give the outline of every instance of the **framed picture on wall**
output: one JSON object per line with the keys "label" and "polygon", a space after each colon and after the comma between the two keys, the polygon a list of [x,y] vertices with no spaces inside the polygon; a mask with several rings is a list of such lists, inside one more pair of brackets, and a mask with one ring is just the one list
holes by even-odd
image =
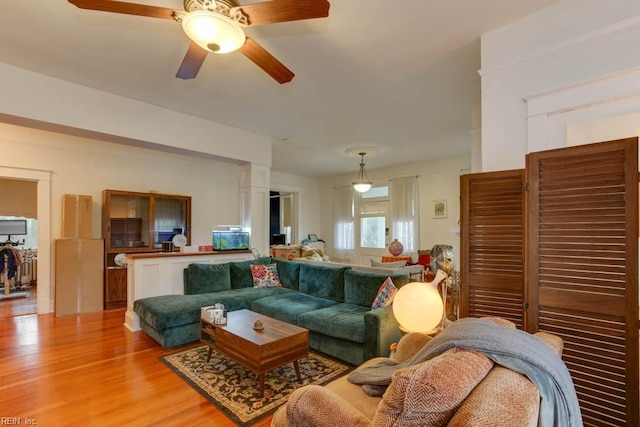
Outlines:
{"label": "framed picture on wall", "polygon": [[447,200],[445,199],[440,198],[433,201],[433,216],[431,216],[435,219],[444,219],[448,217]]}

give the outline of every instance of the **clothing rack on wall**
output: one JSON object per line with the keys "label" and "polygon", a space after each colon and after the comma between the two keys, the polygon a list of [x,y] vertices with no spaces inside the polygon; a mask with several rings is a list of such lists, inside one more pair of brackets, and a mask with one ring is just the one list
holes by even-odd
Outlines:
{"label": "clothing rack on wall", "polygon": [[7,240],[1,244],[3,245],[1,247],[0,245],[0,249],[6,246],[16,246],[23,245],[25,241],[24,239],[21,241],[13,241],[11,235],[7,235]]}

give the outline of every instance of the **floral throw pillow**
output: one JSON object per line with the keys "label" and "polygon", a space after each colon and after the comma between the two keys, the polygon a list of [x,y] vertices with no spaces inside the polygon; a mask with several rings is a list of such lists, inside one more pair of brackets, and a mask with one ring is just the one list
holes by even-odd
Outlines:
{"label": "floral throw pillow", "polygon": [[393,298],[398,289],[397,288],[389,276],[383,283],[380,287],[376,296],[373,301],[372,305],[372,309],[375,309],[391,305],[393,300]]}
{"label": "floral throw pillow", "polygon": [[282,287],[279,277],[276,264],[269,264],[267,265],[250,265],[252,275],[254,284],[254,288]]}

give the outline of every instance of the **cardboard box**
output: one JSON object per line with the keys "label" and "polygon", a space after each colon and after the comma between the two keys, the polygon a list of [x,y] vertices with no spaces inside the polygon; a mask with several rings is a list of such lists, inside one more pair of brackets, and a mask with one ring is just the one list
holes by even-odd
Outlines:
{"label": "cardboard box", "polygon": [[60,239],[55,241],[55,317],[75,314],[103,311],[104,241],[100,239]]}
{"label": "cardboard box", "polygon": [[301,247],[297,245],[277,245],[271,247],[271,257],[275,258],[287,260],[292,260],[292,259],[301,257]]}
{"label": "cardboard box", "polygon": [[86,195],[75,195],[65,194],[62,198],[62,225],[61,238],[91,239],[92,231],[92,196]]}

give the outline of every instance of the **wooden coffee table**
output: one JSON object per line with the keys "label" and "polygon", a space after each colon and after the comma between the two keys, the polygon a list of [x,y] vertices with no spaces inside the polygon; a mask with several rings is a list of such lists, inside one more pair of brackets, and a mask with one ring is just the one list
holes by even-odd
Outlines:
{"label": "wooden coffee table", "polygon": [[[207,363],[210,359],[213,348],[229,357],[258,375],[260,396],[264,396],[264,381],[265,373],[288,363],[293,363],[298,380],[301,380],[298,360],[309,355],[308,336],[309,330],[248,310],[229,311],[226,325],[215,325],[201,318],[201,341],[209,346]],[[260,320],[265,327],[261,330],[253,330],[255,320]]]}

